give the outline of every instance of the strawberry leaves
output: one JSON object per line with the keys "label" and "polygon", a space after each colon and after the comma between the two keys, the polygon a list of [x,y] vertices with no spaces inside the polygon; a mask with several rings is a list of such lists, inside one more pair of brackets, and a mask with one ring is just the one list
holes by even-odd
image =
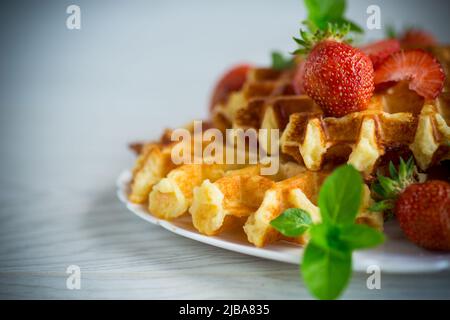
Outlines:
{"label": "strawberry leaves", "polygon": [[293,40],[299,45],[299,49],[293,52],[293,54],[307,54],[318,43],[323,40],[333,40],[339,42],[345,41],[347,42],[351,42],[351,39],[347,39],[346,37],[350,31],[350,26],[347,24],[341,25],[329,23],[323,29],[318,29],[313,33],[300,29],[300,38],[293,37]]}
{"label": "strawberry leaves", "polygon": [[418,182],[415,176],[417,172],[414,162],[413,157],[410,157],[408,161],[405,162],[401,157],[400,159],[398,169],[395,166],[391,161],[388,166],[390,178],[377,173],[377,179],[371,186],[372,193],[380,200],[372,205],[368,210],[375,212],[387,212],[389,215],[394,207],[395,201],[400,193],[407,187],[413,183]]}

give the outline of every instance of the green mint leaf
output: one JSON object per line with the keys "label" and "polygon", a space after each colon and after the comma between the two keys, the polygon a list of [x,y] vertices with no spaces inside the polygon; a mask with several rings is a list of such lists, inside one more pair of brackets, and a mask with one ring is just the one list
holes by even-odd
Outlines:
{"label": "green mint leaf", "polygon": [[343,17],[346,9],[346,0],[305,0],[305,5],[308,11],[307,21],[303,23],[308,27],[311,32],[315,32],[319,30],[325,31],[329,23],[342,27],[345,25],[348,25],[350,30],[357,33],[363,33],[363,29],[353,22]]}
{"label": "green mint leaf", "polygon": [[353,223],[358,212],[360,206],[363,190],[363,182],[360,174],[352,165],[345,165],[336,169],[325,181],[320,189],[318,202],[322,218],[325,223],[339,223],[337,224]]}
{"label": "green mint leaf", "polygon": [[305,5],[308,11],[308,15],[313,21],[317,19],[318,20],[324,20],[327,18],[331,20],[337,19],[342,17],[345,11],[346,7],[346,0],[305,0]]}
{"label": "green mint leaf", "polygon": [[301,235],[306,232],[312,224],[312,220],[309,214],[305,211],[301,209],[297,208],[292,208],[286,210],[278,217],[271,221],[271,226],[284,235],[288,237],[297,237]]}
{"label": "green mint leaf", "polygon": [[[283,70],[288,69],[294,66],[294,60],[291,58],[286,58],[279,52],[272,52],[272,68],[276,70]],[[297,41],[302,41],[299,39],[297,39],[293,38]]]}
{"label": "green mint leaf", "polygon": [[341,235],[341,231],[339,225],[321,223],[314,225],[310,228],[309,232],[311,239],[313,239],[315,244],[323,249],[332,251],[334,254],[339,255],[349,250],[345,243],[340,240]]}
{"label": "green mint leaf", "polygon": [[349,225],[340,225],[340,232],[339,241],[343,242],[350,250],[371,248],[383,243],[385,238],[383,234],[377,230],[366,225],[358,224],[353,224]]}
{"label": "green mint leaf", "polygon": [[352,256],[351,251],[343,251],[338,254],[333,251],[325,249],[315,243],[313,238],[307,246],[304,252],[301,268],[302,277],[308,289],[316,298],[323,299],[335,299],[341,294],[348,284],[352,271]]}

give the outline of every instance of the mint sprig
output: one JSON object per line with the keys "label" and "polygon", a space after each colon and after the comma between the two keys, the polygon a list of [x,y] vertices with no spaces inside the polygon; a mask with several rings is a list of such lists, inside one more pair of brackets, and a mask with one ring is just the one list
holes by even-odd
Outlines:
{"label": "mint sprig", "polygon": [[305,0],[304,2],[308,12],[307,20],[303,23],[309,28],[312,33],[318,30],[325,30],[328,24],[334,24],[340,26],[348,25],[353,32],[362,33],[363,29],[353,22],[345,18],[344,16],[346,9],[346,0]]}
{"label": "mint sprig", "polygon": [[271,224],[275,229],[285,235],[301,234],[300,231],[309,233],[310,240],[304,251],[301,269],[303,279],[310,292],[319,299],[335,299],[343,292],[351,278],[352,270],[352,254],[354,250],[372,248],[384,242],[384,234],[368,226],[356,224],[355,219],[360,207],[363,191],[363,181],[358,171],[352,165],[346,165],[338,168],[326,179],[320,190],[318,203],[323,223],[304,226],[300,223],[294,223],[305,217],[305,210],[288,209],[278,218],[274,219]]}
{"label": "mint sprig", "polygon": [[338,224],[353,223],[358,212],[360,206],[363,190],[363,182],[360,173],[351,166],[344,166],[335,170],[325,181],[320,189],[318,202],[323,222],[334,224]]}

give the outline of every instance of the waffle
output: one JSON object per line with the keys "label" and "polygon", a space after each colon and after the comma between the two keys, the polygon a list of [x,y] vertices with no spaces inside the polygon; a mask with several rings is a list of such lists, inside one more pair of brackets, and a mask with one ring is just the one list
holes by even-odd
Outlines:
{"label": "waffle", "polygon": [[249,73],[248,78],[241,91],[232,93],[225,103],[221,103],[214,107],[211,115],[212,123],[215,127],[223,130],[231,128],[241,128],[246,129],[253,128],[257,129],[261,128],[262,116],[266,105],[270,97],[279,97],[293,95],[293,90],[291,84],[292,72],[282,72],[267,68],[254,68]]}
{"label": "waffle", "polygon": [[263,199],[266,191],[274,186],[275,182],[267,178],[253,174],[245,174],[240,173],[227,175],[213,183],[209,180],[205,180],[200,186],[194,189],[194,198],[191,206],[189,210],[192,216],[192,221],[195,228],[200,232],[207,235],[215,235],[232,226],[241,226],[245,222],[245,218],[257,210]]}
{"label": "waffle", "polygon": [[192,202],[194,188],[202,184],[203,180],[214,181],[224,176],[226,171],[237,167],[234,165],[208,164],[187,164],[176,168],[169,172],[167,176],[154,185],[149,195],[149,211],[157,217],[168,220],[179,217],[186,213]]}
{"label": "waffle", "polygon": [[[322,170],[318,172],[308,170],[300,164],[282,158],[278,174],[266,177],[260,176],[261,165],[190,164],[177,166],[170,161],[170,153],[174,145],[152,144],[144,145],[133,170],[133,178],[131,186],[130,201],[145,203],[148,199],[148,208],[151,213],[159,218],[169,220],[177,218],[190,212],[193,225],[199,232],[208,235],[216,235],[224,231],[237,228],[246,234],[249,242],[260,247],[280,239],[303,245],[308,240],[306,236],[295,238],[285,238],[269,225],[271,221],[288,208],[302,208],[311,214],[313,222],[320,222],[320,212],[316,205],[319,188],[330,171]],[[382,215],[377,213],[368,213],[366,209],[372,201],[366,185],[363,204],[356,222],[364,223],[378,229],[382,229],[383,223]]]}
{"label": "waffle", "polygon": [[[306,235],[302,235],[296,238],[287,238],[271,227],[270,222],[281,214],[285,210],[289,208],[300,208],[308,212],[311,216],[313,223],[318,223],[322,220],[317,206],[316,206],[319,190],[328,173],[323,171],[319,172],[311,171],[305,171],[304,173],[289,179],[276,183],[274,187],[266,192],[261,206],[249,217],[244,226],[244,230],[247,236],[249,242],[253,243],[256,247],[261,247],[281,239],[300,244],[305,244],[308,239]],[[370,196],[370,192],[367,186],[364,186],[364,195],[360,209],[356,219],[356,223],[364,223],[379,230],[383,230],[383,217],[381,213],[368,212],[368,208],[373,202]]]}
{"label": "waffle", "polygon": [[[149,211],[157,217],[168,220],[174,219],[189,212],[191,216],[193,225],[199,232],[209,236],[218,234],[224,231],[243,227],[249,241],[256,246],[260,247],[281,239],[303,245],[308,240],[306,236],[296,238],[287,238],[283,236],[270,226],[271,221],[288,208],[302,208],[311,214],[313,222],[320,222],[320,213],[316,205],[319,188],[329,172],[325,171],[316,172],[307,170],[292,162],[286,162],[281,165],[279,175],[264,177],[259,175],[260,169],[259,165],[230,170],[224,165],[183,165],[172,170],[168,175],[153,186],[149,198]],[[362,206],[356,221],[383,230],[383,218],[381,213],[367,212],[367,207],[372,203],[367,186],[365,186],[365,194]]]}
{"label": "waffle", "polygon": [[[180,166],[172,161],[172,152],[178,153],[179,157],[183,157],[183,144],[189,143],[184,141],[176,142],[171,142],[171,136],[172,130],[166,129],[158,142],[152,142],[141,144],[134,144],[131,149],[139,151],[137,159],[132,170],[131,191],[129,197],[130,201],[137,204],[143,204],[147,202],[149,194],[154,186],[172,170]],[[192,138],[189,150],[190,152],[189,156],[193,158],[194,152],[194,140]],[[183,127],[193,134],[193,125],[190,123]],[[202,151],[207,144],[206,141],[202,141]]]}
{"label": "waffle", "polygon": [[340,118],[325,117],[319,112],[305,112],[292,114],[281,138],[281,151],[290,155],[311,170],[320,170],[325,162],[342,162],[346,161],[368,176],[372,174],[379,165],[387,162],[382,158],[386,155],[411,152],[420,168],[424,170],[448,156],[450,150],[447,143],[450,137],[448,124],[440,112],[439,101],[424,101],[406,88],[406,84],[402,83],[382,94],[374,95],[368,110],[356,112]]}
{"label": "waffle", "polygon": [[[425,170],[450,156],[449,137],[450,110],[448,91],[448,82],[444,93],[434,101],[425,101],[414,92],[409,90],[406,83],[400,83],[393,87],[375,94],[367,110],[353,113],[341,118],[325,117],[319,107],[308,96],[294,95],[292,85],[293,71],[280,72],[263,68],[252,70],[242,90],[232,94],[226,103],[215,106],[212,115],[213,123],[217,128],[268,129],[278,129],[282,132],[281,141],[281,152],[291,157],[308,169],[316,171],[322,170],[327,163],[336,164],[348,162],[368,177],[392,158],[414,156],[420,168]],[[447,70],[450,64],[450,47],[436,47],[432,49]],[[262,147],[268,150],[269,139],[259,141]]]}
{"label": "waffle", "polygon": [[168,174],[176,165],[171,160],[171,150],[174,145],[164,145],[160,143],[149,143],[144,145],[140,154],[137,159],[134,167],[132,173],[131,191],[129,196],[129,200],[134,203],[141,204],[146,202],[149,194],[152,189],[152,187]]}

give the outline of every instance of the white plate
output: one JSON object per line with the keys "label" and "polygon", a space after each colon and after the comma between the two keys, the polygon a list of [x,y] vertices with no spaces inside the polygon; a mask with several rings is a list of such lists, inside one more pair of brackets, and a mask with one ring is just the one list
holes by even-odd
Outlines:
{"label": "white plate", "polygon": [[[244,233],[240,234],[223,234],[213,237],[200,234],[193,227],[188,216],[172,221],[161,220],[151,215],[144,206],[134,204],[128,201],[129,185],[131,172],[127,170],[121,173],[117,181],[117,194],[119,198],[127,207],[131,211],[141,218],[153,224],[159,225],[172,232],[194,240],[225,249],[253,256],[294,264],[299,264],[303,248],[286,242],[281,242],[261,248],[256,248],[247,241]],[[450,269],[450,253],[442,253],[426,251],[416,246],[405,239],[395,222],[386,223],[385,229],[388,239],[385,244],[374,249],[355,252],[353,256],[353,270],[361,272],[365,272],[368,266],[375,265],[379,266],[382,272],[395,273],[413,273],[436,272]]]}

